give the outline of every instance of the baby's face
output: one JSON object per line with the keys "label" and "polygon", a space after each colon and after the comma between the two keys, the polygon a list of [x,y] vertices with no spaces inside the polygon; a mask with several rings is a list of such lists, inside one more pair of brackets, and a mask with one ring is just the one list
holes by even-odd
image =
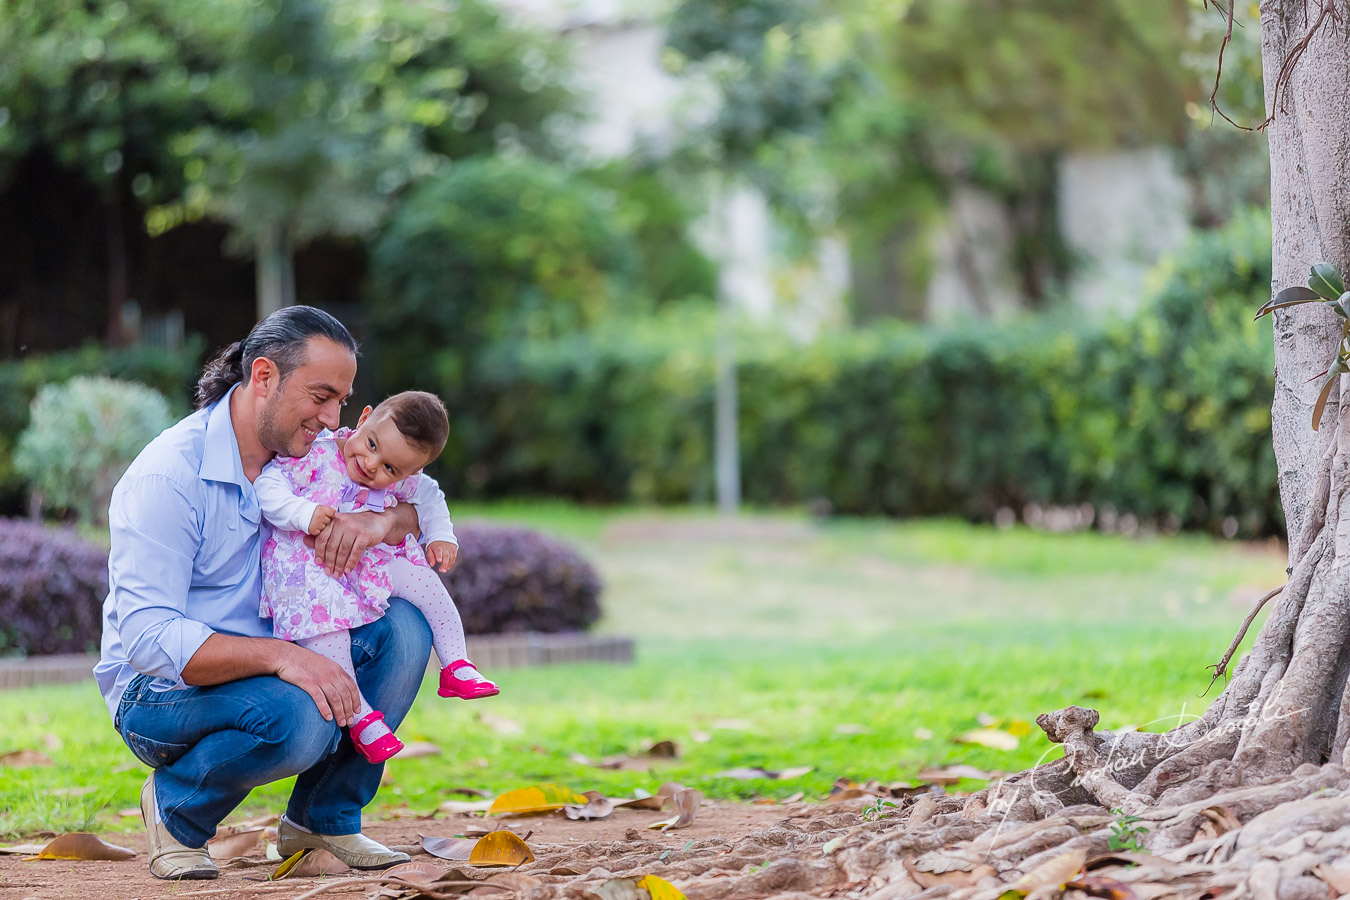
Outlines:
{"label": "baby's face", "polygon": [[405,439],[389,415],[365,415],[347,440],[343,450],[348,475],[354,482],[373,489],[384,488],[419,471],[430,461],[425,453],[419,451]]}

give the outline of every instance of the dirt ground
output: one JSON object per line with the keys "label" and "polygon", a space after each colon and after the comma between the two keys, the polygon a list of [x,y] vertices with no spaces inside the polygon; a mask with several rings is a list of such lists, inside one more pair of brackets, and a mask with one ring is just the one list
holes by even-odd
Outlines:
{"label": "dirt ground", "polygon": [[[486,820],[462,815],[368,821],[365,832],[375,839],[413,854],[413,860],[463,870],[472,877],[490,877],[503,869],[473,870],[465,863],[438,859],[420,851],[420,836],[453,837],[471,826],[506,827],[527,841],[537,860],[510,871],[536,876],[548,876],[551,882],[601,883],[613,874],[630,872],[635,864],[650,874],[678,879],[672,864],[695,855],[727,855],[746,846],[754,835],[788,826],[794,830],[816,820],[811,830],[840,828],[859,822],[860,801],[847,804],[743,804],[705,800],[691,826],[666,832],[647,829],[648,824],[670,818],[670,812],[617,809],[605,819],[572,822],[559,813]],[[243,859],[223,863],[219,880],[175,883],[156,879],[148,873],[143,833],[104,836],[106,841],[136,850],[135,859],[117,862],[24,859],[0,854],[0,900],[151,900],[155,898],[208,898],[212,900],[293,899],[317,887],[359,874],[350,871],[321,878],[296,878],[270,883],[266,877],[277,866],[256,852]],[[326,897],[365,897],[371,886],[356,886],[322,894]],[[766,847],[763,860],[743,860],[746,872],[772,858]],[[512,895],[494,890],[493,898]]]}

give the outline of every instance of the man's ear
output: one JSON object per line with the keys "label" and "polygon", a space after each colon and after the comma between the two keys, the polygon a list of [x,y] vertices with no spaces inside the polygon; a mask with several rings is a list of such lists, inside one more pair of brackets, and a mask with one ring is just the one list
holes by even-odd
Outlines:
{"label": "man's ear", "polygon": [[358,427],[366,422],[373,410],[371,406],[368,405],[363,408],[357,423]]}
{"label": "man's ear", "polygon": [[249,385],[260,398],[264,398],[274,391],[279,384],[278,371],[274,362],[264,357],[260,357],[253,362],[250,371]]}

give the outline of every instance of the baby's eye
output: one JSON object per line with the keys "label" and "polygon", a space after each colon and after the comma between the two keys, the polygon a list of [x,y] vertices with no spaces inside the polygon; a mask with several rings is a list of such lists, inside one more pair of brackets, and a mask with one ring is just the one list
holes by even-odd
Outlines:
{"label": "baby's eye", "polygon": [[372,438],[368,438],[368,447],[373,450],[376,447]]}
{"label": "baby's eye", "polygon": [[385,464],[385,468],[391,475],[395,472],[390,464]]}

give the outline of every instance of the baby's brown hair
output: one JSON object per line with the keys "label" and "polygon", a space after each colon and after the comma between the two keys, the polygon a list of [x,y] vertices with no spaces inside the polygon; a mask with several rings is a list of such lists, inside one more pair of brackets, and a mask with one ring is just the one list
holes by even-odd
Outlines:
{"label": "baby's brown hair", "polygon": [[449,428],[448,415],[444,404],[436,395],[422,391],[405,391],[387,398],[374,410],[373,415],[388,414],[403,437],[419,451],[427,453],[432,461],[439,457],[447,441]]}

